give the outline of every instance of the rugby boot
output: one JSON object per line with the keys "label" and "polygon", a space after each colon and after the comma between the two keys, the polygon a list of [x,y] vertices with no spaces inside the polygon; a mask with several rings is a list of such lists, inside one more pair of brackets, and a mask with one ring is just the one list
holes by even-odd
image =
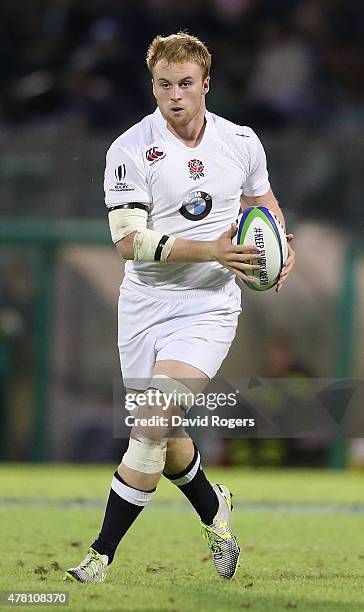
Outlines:
{"label": "rugby boot", "polygon": [[63,580],[71,580],[84,583],[89,582],[99,583],[105,580],[108,569],[107,565],[109,556],[100,554],[92,548],[90,548],[88,553],[84,560],[77,566],[69,569],[66,571]]}
{"label": "rugby boot", "polygon": [[212,525],[206,525],[201,522],[201,531],[203,536],[207,539],[213,561],[217,572],[219,576],[228,579],[233,578],[237,570],[240,553],[240,549],[236,539],[232,532],[230,521],[231,510],[233,509],[231,500],[232,496],[229,490],[223,484],[214,484],[213,488],[218,498],[219,504],[218,510]]}

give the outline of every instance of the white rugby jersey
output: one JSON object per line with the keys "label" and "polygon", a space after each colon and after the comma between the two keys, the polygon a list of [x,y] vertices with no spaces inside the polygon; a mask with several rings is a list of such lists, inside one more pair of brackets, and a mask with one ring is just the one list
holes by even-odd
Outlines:
{"label": "white rugby jersey", "polygon": [[[106,207],[111,207],[122,203],[135,202],[149,204],[149,210],[147,227],[165,234],[179,238],[199,240],[215,240],[235,221],[239,213],[241,194],[252,196],[264,195],[270,189],[264,149],[256,134],[249,127],[242,127],[206,111],[206,128],[200,144],[194,148],[188,147],[171,133],[158,107],[153,114],[147,116],[116,139],[107,152],[104,187]],[[125,278],[138,285],[157,286],[169,290],[185,290],[212,287],[222,285],[234,278],[233,274],[217,262],[190,263],[126,261]]]}

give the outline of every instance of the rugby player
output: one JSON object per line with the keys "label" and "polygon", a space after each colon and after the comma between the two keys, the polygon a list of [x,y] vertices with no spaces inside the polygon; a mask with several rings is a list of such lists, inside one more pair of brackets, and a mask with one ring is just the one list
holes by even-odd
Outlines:
{"label": "rugby player", "polygon": [[[193,393],[201,392],[220,367],[234,338],[240,311],[241,292],[235,281],[236,277],[251,283],[246,271],[258,268],[259,251],[253,246],[234,246],[232,240],[236,232],[235,220],[241,207],[263,205],[271,209],[285,226],[284,217],[270,186],[263,146],[252,129],[234,124],[206,110],[205,98],[209,90],[211,58],[209,51],[199,39],[184,32],[165,37],[157,36],[149,46],[147,58],[157,109],[116,139],[107,153],[104,188],[112,239],[126,264],[119,300],[118,342],[123,378],[129,394],[152,390],[161,394],[173,391],[177,399],[174,407],[186,414],[192,403],[187,398]],[[200,518],[202,531],[207,540],[218,575],[229,580],[236,573],[240,550],[230,524],[231,494],[224,484],[210,484],[201,466],[198,449],[186,432],[174,437],[168,425],[150,428],[133,425],[127,451],[113,477],[101,531],[81,563],[67,570],[65,578],[83,582],[102,582],[122,538],[151,499],[162,474],[188,498]],[[138,407],[138,421],[149,414],[171,416],[149,394],[148,405]],[[294,262],[294,252],[289,244],[289,256],[276,288],[279,292]]]}

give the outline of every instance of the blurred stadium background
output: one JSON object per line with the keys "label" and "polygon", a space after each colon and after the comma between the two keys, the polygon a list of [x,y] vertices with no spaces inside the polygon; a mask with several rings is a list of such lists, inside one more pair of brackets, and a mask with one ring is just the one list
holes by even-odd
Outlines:
{"label": "blurred stadium background", "polygon": [[[221,372],[223,376],[266,376],[283,378],[297,374],[315,377],[361,379],[364,374],[364,252],[363,248],[364,138],[364,95],[363,4],[357,0],[188,0],[178,3],[162,0],[31,0],[2,0],[0,7],[0,214],[0,458],[8,461],[117,462],[121,454],[121,443],[112,436],[112,382],[120,376],[116,340],[116,301],[123,269],[109,236],[102,189],[105,151],[116,136],[155,108],[144,58],[149,41],[158,33],[168,34],[184,28],[206,41],[213,55],[212,86],[208,98],[208,109],[257,130],[267,151],[272,186],[286,215],[289,230],[295,234],[296,267],[280,295],[244,293],[248,311],[241,318],[237,337]],[[344,442],[266,440],[258,446],[242,441],[219,445],[205,444],[205,458],[216,465],[300,465],[364,467],[364,441],[359,438]]]}

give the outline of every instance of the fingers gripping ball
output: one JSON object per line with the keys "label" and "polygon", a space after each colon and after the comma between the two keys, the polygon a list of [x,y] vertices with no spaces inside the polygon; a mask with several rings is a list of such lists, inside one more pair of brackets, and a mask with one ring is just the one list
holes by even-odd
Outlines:
{"label": "fingers gripping ball", "polygon": [[279,276],[284,266],[288,256],[288,249],[285,231],[277,217],[268,208],[261,206],[247,208],[237,219],[237,233],[233,241],[237,245],[255,245],[261,252],[261,258],[254,262],[260,265],[260,269],[252,270],[248,270],[246,274],[255,278],[257,282],[249,284],[245,284],[250,288],[259,291],[264,291],[270,289],[278,282]]}

